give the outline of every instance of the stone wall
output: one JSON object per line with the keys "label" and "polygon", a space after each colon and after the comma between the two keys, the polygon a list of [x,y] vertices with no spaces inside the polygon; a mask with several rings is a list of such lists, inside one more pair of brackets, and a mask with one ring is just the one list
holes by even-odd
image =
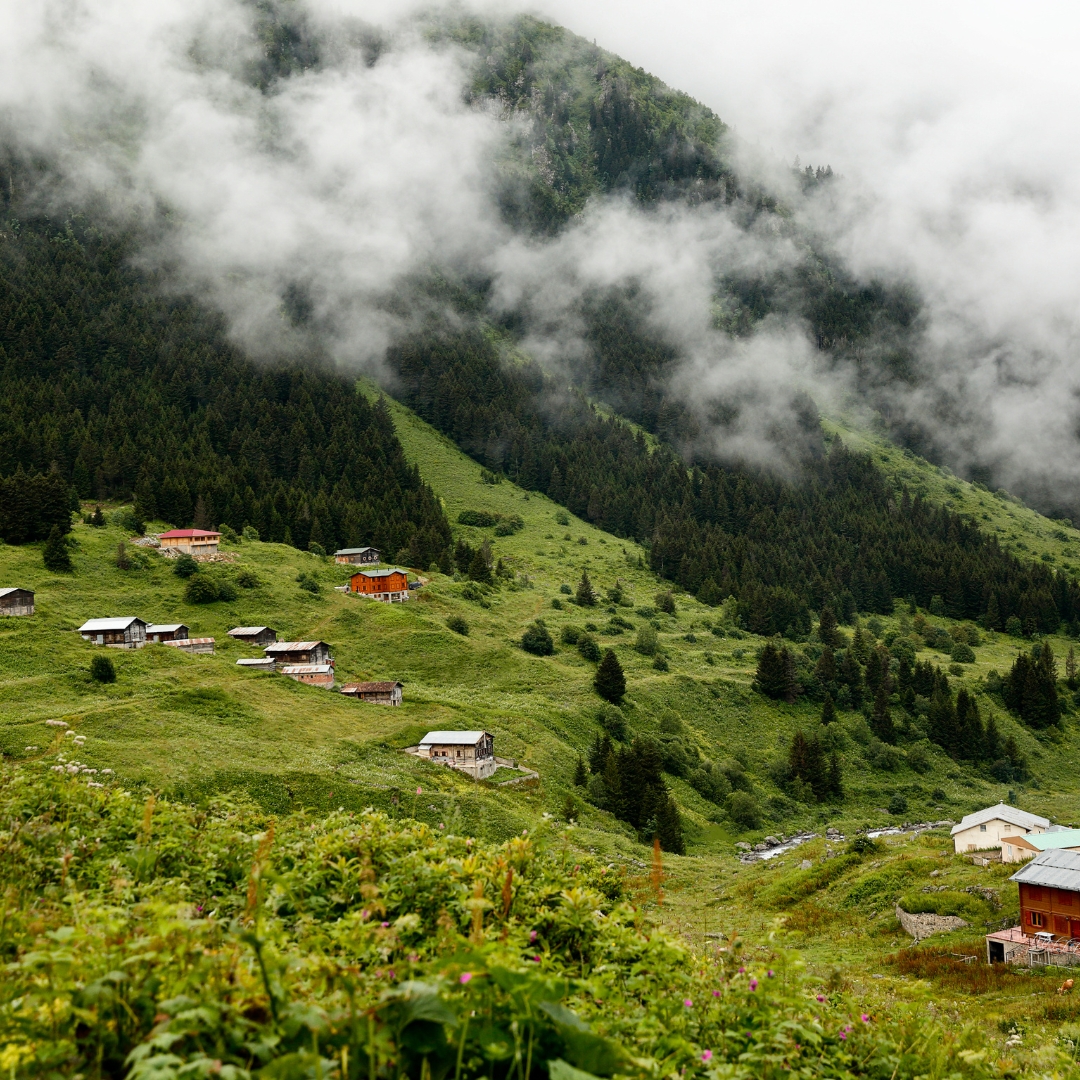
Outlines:
{"label": "stone wall", "polygon": [[928,913],[907,913],[898,904],[895,909],[895,913],[904,930],[918,942],[933,934],[949,931],[965,927],[969,925],[966,921],[956,916],[945,916]]}

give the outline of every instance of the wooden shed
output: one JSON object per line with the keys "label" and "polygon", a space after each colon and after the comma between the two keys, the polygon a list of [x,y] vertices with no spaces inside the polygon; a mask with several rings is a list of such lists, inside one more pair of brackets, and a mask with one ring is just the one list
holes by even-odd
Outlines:
{"label": "wooden shed", "polygon": [[381,551],[372,547],[361,547],[340,549],[334,553],[335,562],[342,564],[377,564],[381,557]]}
{"label": "wooden shed", "polygon": [[493,774],[498,767],[493,753],[493,735],[484,731],[430,731],[419,743],[418,756],[465,772],[477,779],[485,779]]}
{"label": "wooden shed", "polygon": [[236,627],[227,632],[231,638],[256,646],[264,646],[277,642],[277,635],[275,630],[266,626],[255,626],[251,627]]}
{"label": "wooden shed", "polygon": [[396,569],[369,570],[359,571],[351,576],[349,589],[351,593],[390,603],[407,601],[409,597],[408,577],[406,571]]}
{"label": "wooden shed", "polygon": [[161,534],[158,536],[163,554],[175,554],[184,553],[192,555],[201,555],[217,553],[219,548],[220,532],[198,529],[176,529]]}
{"label": "wooden shed", "polygon": [[34,591],[13,587],[0,589],[0,616],[20,616],[33,615],[35,611],[34,604]]}
{"label": "wooden shed", "polygon": [[236,665],[240,666],[246,670],[265,672],[274,672],[276,669],[276,663],[273,658],[265,657],[259,658],[244,658],[236,660]]}
{"label": "wooden shed", "polygon": [[324,641],[295,641],[291,642],[276,642],[264,648],[264,654],[274,659],[279,666],[284,665],[333,665],[333,660],[330,654],[330,646]]}
{"label": "wooden shed", "polygon": [[184,624],[150,624],[146,630],[146,637],[148,642],[160,643],[188,639],[190,635],[189,628]]}
{"label": "wooden shed", "polygon": [[340,690],[341,694],[352,697],[357,700],[380,704],[395,706],[401,705],[403,683],[394,681],[371,681],[343,685]]}
{"label": "wooden shed", "polygon": [[80,627],[78,631],[85,640],[108,647],[134,649],[141,648],[145,645],[147,624],[142,620],[135,617],[118,617],[89,620]]}
{"label": "wooden shed", "polygon": [[299,682],[328,689],[332,688],[334,684],[334,668],[332,664],[288,664],[276,667],[278,672]]}
{"label": "wooden shed", "polygon": [[215,651],[215,639],[211,636],[201,638],[188,638],[163,641],[162,644],[172,647],[189,654],[204,654],[213,655]]}

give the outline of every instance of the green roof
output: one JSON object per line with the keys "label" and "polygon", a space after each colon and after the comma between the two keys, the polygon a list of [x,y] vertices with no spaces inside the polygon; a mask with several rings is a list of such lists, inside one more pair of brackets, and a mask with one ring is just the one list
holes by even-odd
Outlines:
{"label": "green roof", "polygon": [[1080,829],[1064,829],[1051,832],[1036,834],[1028,834],[1022,837],[1027,842],[1040,851],[1070,848],[1080,848]]}

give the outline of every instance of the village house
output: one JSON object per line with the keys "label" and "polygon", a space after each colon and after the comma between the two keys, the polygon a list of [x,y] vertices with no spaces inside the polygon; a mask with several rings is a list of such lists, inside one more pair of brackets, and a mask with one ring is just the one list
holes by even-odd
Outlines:
{"label": "village house", "polygon": [[276,669],[279,673],[302,683],[327,689],[331,689],[334,684],[334,668],[331,663],[324,664],[287,664]]}
{"label": "village house", "polygon": [[350,579],[349,592],[375,599],[379,601],[392,603],[408,601],[409,591],[407,572],[398,569],[357,571]]}
{"label": "village house", "polygon": [[145,644],[147,624],[143,620],[133,617],[120,617],[116,618],[92,619],[83,624],[78,630],[84,640],[109,647],[132,649],[142,648]]}
{"label": "village house", "polygon": [[381,555],[380,550],[370,547],[340,549],[334,553],[335,562],[341,564],[377,564],[380,560]]}
{"label": "village house", "polygon": [[993,806],[966,816],[951,830],[956,854],[990,849],[1000,849],[1003,837],[1046,832],[1051,825],[1048,819],[1000,803]]}
{"label": "village house", "polygon": [[258,658],[244,658],[236,660],[236,665],[248,670],[273,673],[276,669],[276,662],[273,658],[265,657]]}
{"label": "village house", "polygon": [[1080,851],[1080,829],[1071,829],[1052,825],[1047,832],[1003,837],[1002,843],[1002,863],[1019,863],[1024,862],[1047,850],[1065,850]]}
{"label": "village house", "polygon": [[393,681],[372,681],[347,684],[341,687],[340,693],[362,701],[393,706],[399,706],[402,702],[402,683]]}
{"label": "village house", "polygon": [[167,646],[172,647],[189,654],[204,654],[213,655],[215,651],[215,639],[211,636],[201,638],[188,638],[168,640],[161,642]]}
{"label": "village house", "polygon": [[275,630],[266,626],[256,626],[252,627],[237,627],[227,631],[228,635],[235,640],[241,641],[254,646],[263,646],[277,642],[277,635]]}
{"label": "village house", "polygon": [[165,555],[185,553],[193,556],[217,553],[220,539],[220,532],[197,529],[176,529],[158,535],[162,551]]}
{"label": "village house", "polygon": [[485,779],[495,773],[497,766],[493,749],[493,735],[484,731],[430,731],[419,743],[417,752],[419,757],[463,771],[477,779]]}
{"label": "village house", "polygon": [[22,616],[33,615],[35,611],[34,602],[34,591],[15,587],[0,589],[0,616]]}
{"label": "village house", "polygon": [[282,665],[328,665],[332,667],[334,662],[330,654],[330,646],[324,641],[296,641],[294,642],[276,642],[264,648],[264,654],[275,660],[280,670]]}
{"label": "village house", "polygon": [[1030,964],[1080,965],[1080,893],[1080,852],[1058,849],[1041,852],[1015,872],[1009,879],[1018,883],[1020,910],[1020,925],[986,935],[988,963],[1026,960]]}
{"label": "village house", "polygon": [[189,627],[183,624],[151,624],[146,629],[146,638],[148,642],[160,643],[189,638]]}

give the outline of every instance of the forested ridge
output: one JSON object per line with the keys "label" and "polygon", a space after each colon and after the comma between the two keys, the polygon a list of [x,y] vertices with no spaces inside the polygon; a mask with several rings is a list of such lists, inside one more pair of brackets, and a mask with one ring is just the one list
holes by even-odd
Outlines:
{"label": "forested ridge", "polygon": [[[88,226],[8,218],[0,228],[0,392],[6,405],[0,417],[0,475],[59,473],[82,499],[135,498],[141,514],[180,526],[253,525],[265,539],[332,550],[343,544],[372,543],[393,555],[405,548],[412,564],[425,566],[447,552],[451,532],[436,497],[405,459],[387,411],[356,394],[352,381],[309,364],[269,368],[246,361],[226,340],[221,319],[190,300],[168,296],[129,265],[131,250],[121,237],[108,238]],[[40,529],[29,530],[4,529],[10,540],[36,539]]]}

